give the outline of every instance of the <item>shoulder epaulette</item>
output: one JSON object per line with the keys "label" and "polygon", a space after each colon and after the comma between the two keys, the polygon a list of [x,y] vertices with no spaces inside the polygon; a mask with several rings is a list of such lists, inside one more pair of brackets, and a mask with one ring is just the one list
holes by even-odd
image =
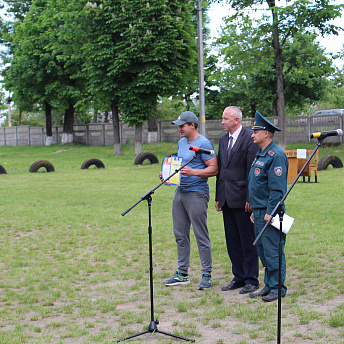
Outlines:
{"label": "shoulder epaulette", "polygon": [[270,156],[274,156],[275,154],[275,152],[274,152],[270,150],[269,149],[268,153]]}

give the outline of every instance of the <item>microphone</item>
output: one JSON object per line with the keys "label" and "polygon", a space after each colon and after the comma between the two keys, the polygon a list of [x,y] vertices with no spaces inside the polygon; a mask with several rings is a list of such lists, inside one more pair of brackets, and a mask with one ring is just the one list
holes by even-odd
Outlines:
{"label": "microphone", "polygon": [[342,136],[343,134],[343,130],[339,129],[335,130],[334,130],[323,132],[319,132],[313,133],[308,136],[311,138],[318,138],[323,139],[329,136]]}
{"label": "microphone", "polygon": [[191,150],[197,153],[202,154],[206,154],[212,156],[216,155],[214,150],[208,150],[197,147],[189,146],[189,150]]}

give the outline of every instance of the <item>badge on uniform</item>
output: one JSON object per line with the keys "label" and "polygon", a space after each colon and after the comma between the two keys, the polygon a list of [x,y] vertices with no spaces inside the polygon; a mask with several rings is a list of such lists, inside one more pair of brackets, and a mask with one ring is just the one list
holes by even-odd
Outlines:
{"label": "badge on uniform", "polygon": [[257,161],[255,164],[261,167],[263,167],[265,163],[262,161]]}
{"label": "badge on uniform", "polygon": [[274,171],[277,176],[281,176],[283,172],[283,170],[281,166],[278,166],[274,168]]}
{"label": "badge on uniform", "polygon": [[255,177],[256,176],[259,176],[260,172],[260,169],[258,168],[256,168],[254,172]]}

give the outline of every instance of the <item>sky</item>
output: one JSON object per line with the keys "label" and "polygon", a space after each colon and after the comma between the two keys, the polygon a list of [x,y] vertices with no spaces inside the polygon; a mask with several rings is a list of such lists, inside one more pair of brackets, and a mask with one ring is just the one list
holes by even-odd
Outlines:
{"label": "sky", "polygon": [[[221,17],[231,14],[230,7],[224,0],[220,3],[212,4],[208,11],[208,15],[210,19],[209,27],[211,31],[211,36],[215,37],[219,36],[221,25],[225,25]],[[337,36],[333,35],[323,37],[325,38],[319,36],[319,41],[322,47],[326,49],[324,50],[329,53],[337,53],[343,49],[344,39],[344,31]],[[344,15],[344,9],[342,12],[342,18],[339,18],[333,21],[333,24],[340,26],[344,28],[344,23],[343,19]],[[338,59],[334,61],[336,66],[340,68],[344,67],[344,59]],[[344,4],[344,0],[336,0],[331,2],[331,4]],[[284,1],[277,1],[277,5],[281,6]]]}

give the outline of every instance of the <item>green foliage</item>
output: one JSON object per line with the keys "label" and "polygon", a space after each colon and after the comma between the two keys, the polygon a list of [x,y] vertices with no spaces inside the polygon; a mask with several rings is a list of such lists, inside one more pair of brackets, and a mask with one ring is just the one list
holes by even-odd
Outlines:
{"label": "green foliage", "polygon": [[90,89],[92,93],[99,92],[101,99],[116,100],[124,114],[124,120],[132,125],[140,123],[152,116],[155,107],[159,96],[168,96],[177,90],[178,86],[182,79],[196,48],[194,38],[194,31],[190,25],[191,11],[191,4],[181,1],[153,0],[144,3],[140,0],[118,1],[108,0],[99,5],[88,2],[86,8],[86,18],[94,24],[83,49],[87,57],[85,67],[90,77]]}
{"label": "green foliage", "polygon": [[0,110],[2,110],[6,108],[7,108],[7,102],[5,97],[5,93],[0,89]]}
{"label": "green foliage", "polygon": [[12,14],[16,20],[23,21],[27,12],[30,10],[30,7],[32,3],[32,0],[3,0],[4,4],[5,2],[7,6],[7,12]]}
{"label": "green foliage", "polygon": [[283,149],[285,145],[286,99],[284,72],[284,51],[287,40],[296,36],[309,33],[334,34],[338,34],[338,28],[329,22],[331,20],[341,16],[341,10],[344,5],[330,5],[330,0],[321,0],[314,3],[308,0],[287,1],[285,6],[276,6],[276,1],[264,0],[229,0],[236,12],[229,20],[234,20],[242,16],[242,14],[247,7],[255,9],[263,4],[267,5],[266,9],[270,16],[263,16],[263,21],[258,27],[258,31],[261,35],[265,35],[269,46],[271,45],[273,49],[274,63],[276,67],[276,81],[277,99],[273,99],[272,106],[272,115],[278,115],[281,126],[282,133],[279,144]]}
{"label": "green foliage", "polygon": [[344,106],[344,77],[343,70],[344,72],[343,68],[342,70],[337,70],[335,74],[334,73],[334,77],[329,80],[327,89],[326,90],[326,96],[324,97],[324,101],[322,105],[322,108],[343,108]]}
{"label": "green foliage", "polygon": [[[38,112],[32,112],[30,113],[26,112],[22,112],[20,121],[21,125],[29,125],[34,127],[45,126],[45,116],[44,112],[40,111],[36,111]],[[11,125],[14,126],[18,126],[19,124],[19,117],[20,115],[18,110],[12,110],[11,115]],[[4,126],[8,126],[8,118],[4,121]]]}
{"label": "green foliage", "polygon": [[16,47],[11,64],[4,72],[5,86],[13,92],[13,99],[18,109],[30,112],[36,104],[53,107],[58,110],[63,110],[78,102],[82,96],[83,88],[83,77],[80,73],[80,65],[81,61],[78,57],[78,50],[81,44],[77,31],[71,30],[72,21],[76,23],[78,8],[75,3],[63,1],[37,1],[32,2],[30,10],[22,21],[17,21],[14,26],[13,43]]}
{"label": "green foliage", "polygon": [[181,112],[186,111],[186,107],[184,103],[179,99],[171,98],[160,98],[157,106],[158,118],[161,119],[170,119],[177,118],[180,114]]}
{"label": "green foliage", "polygon": [[[219,105],[223,107],[227,104],[238,104],[244,110],[244,115],[254,116],[255,111],[259,110],[268,115],[272,114],[273,104],[276,104],[278,96],[276,86],[277,77],[273,51],[269,43],[269,33],[261,29],[263,21],[253,20],[247,16],[241,16],[236,22],[228,19],[222,35],[215,44],[221,48],[220,54],[226,64],[221,70],[213,74],[213,78],[220,81],[222,94]],[[328,83],[327,78],[333,71],[331,60],[326,56],[324,51],[316,41],[316,35],[310,33],[301,35],[297,34],[287,39],[284,45],[283,54],[284,93],[287,113],[300,112],[306,103],[316,102],[323,98]]]}

